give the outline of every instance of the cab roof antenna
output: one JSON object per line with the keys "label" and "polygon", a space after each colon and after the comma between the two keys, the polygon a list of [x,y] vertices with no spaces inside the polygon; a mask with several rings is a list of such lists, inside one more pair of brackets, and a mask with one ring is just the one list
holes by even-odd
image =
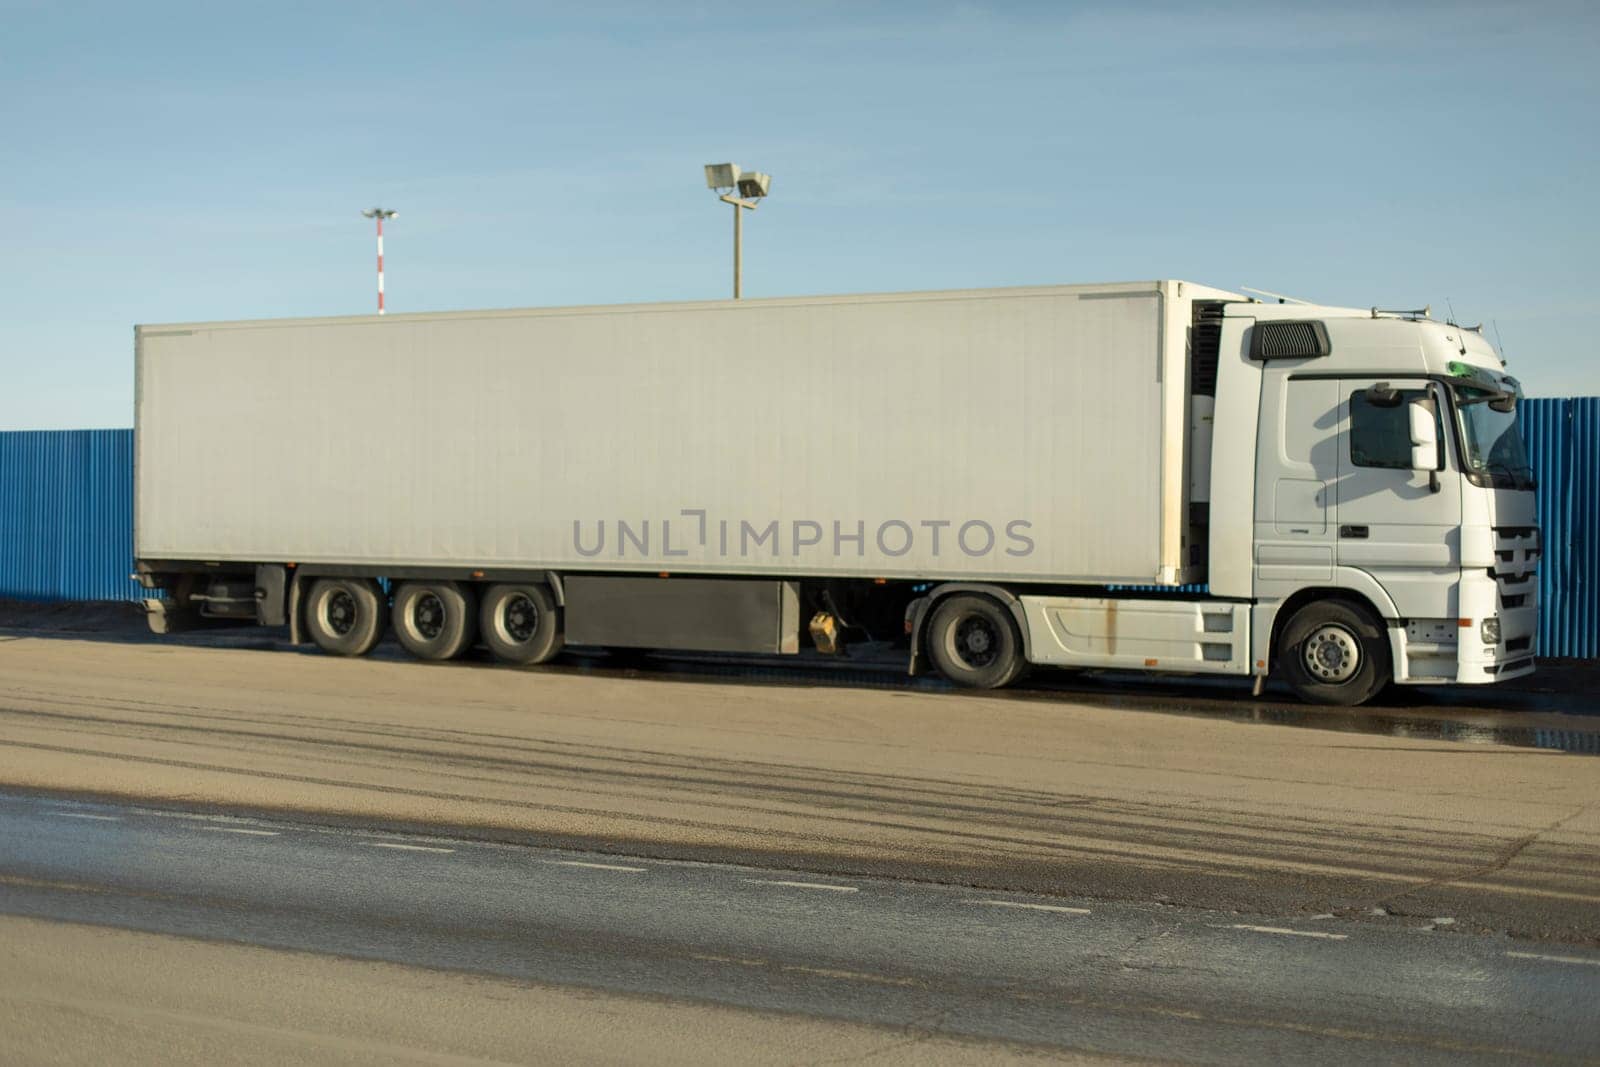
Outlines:
{"label": "cab roof antenna", "polygon": [[1281,304],[1290,303],[1300,305],[1310,305],[1314,302],[1273,292],[1267,291],[1245,286],[1240,286],[1241,291],[1274,299]]}
{"label": "cab roof antenna", "polygon": [[1448,298],[1447,299],[1447,305],[1450,305],[1450,320],[1449,324],[1457,327],[1466,332],[1473,332],[1482,336],[1484,333],[1484,323],[1481,322],[1475,325],[1468,325],[1455,321],[1455,314]]}
{"label": "cab roof antenna", "polygon": [[[1450,298],[1446,296],[1445,305],[1450,311],[1450,325],[1455,326],[1460,330],[1465,330],[1469,333],[1474,333],[1483,338],[1483,323],[1473,326],[1466,325],[1466,323],[1456,322],[1456,306],[1450,302]],[[1461,353],[1466,356],[1466,351]]]}
{"label": "cab roof antenna", "polygon": [[1456,320],[1456,316],[1453,308],[1453,303],[1447,296],[1447,308],[1449,313],[1448,324],[1456,327],[1458,331],[1457,338],[1459,346],[1459,355],[1467,355],[1467,350],[1465,345],[1464,336],[1465,328],[1460,325]]}

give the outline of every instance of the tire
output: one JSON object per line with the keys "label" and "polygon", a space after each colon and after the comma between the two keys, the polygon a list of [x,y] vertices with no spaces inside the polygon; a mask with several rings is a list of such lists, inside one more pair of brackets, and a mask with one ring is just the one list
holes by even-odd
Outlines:
{"label": "tire", "polygon": [[314,643],[326,653],[352,657],[366,655],[381,640],[385,629],[384,597],[377,583],[369,579],[345,578],[319,578],[312,583],[304,604],[304,619],[306,631]]}
{"label": "tire", "polygon": [[1392,678],[1389,650],[1382,626],[1370,613],[1347,602],[1332,600],[1309,603],[1295,612],[1281,630],[1275,657],[1293,691],[1307,703],[1336,706],[1355,706],[1365,703],[1385,688]]}
{"label": "tire", "polygon": [[476,632],[476,607],[471,590],[455,582],[410,581],[401,583],[394,595],[391,616],[393,629],[401,645],[415,657],[428,661],[445,661],[457,657],[471,646]]}
{"label": "tire", "polygon": [[483,594],[479,616],[479,627],[482,639],[496,659],[508,664],[529,665],[544,663],[558,654],[564,645],[561,611],[549,589],[542,584],[498,584],[492,586]]}
{"label": "tire", "polygon": [[985,595],[957,594],[937,602],[924,632],[924,644],[934,665],[945,678],[959,687],[988,689],[1003,687],[1020,675],[1026,665],[1020,631],[1008,609]]}

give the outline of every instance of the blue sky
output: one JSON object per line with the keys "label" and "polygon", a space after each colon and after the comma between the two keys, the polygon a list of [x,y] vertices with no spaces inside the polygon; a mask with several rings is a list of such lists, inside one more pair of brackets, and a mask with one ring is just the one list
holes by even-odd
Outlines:
{"label": "blue sky", "polygon": [[697,4],[161,4],[0,3],[0,429],[131,425],[133,323],[363,313],[373,306],[372,232],[358,211],[377,202],[402,212],[387,233],[388,300],[391,311],[717,298],[728,290],[730,211],[702,186],[701,164],[729,160],[774,173],[773,197],[746,222],[746,295],[755,296],[1180,277],[1230,288],[1246,285],[1355,306],[1453,305],[1461,320],[1497,322],[1512,368],[1534,395],[1600,394],[1600,306],[1589,271],[1600,191],[1600,19],[1593,4],[774,4],[754,13]]}

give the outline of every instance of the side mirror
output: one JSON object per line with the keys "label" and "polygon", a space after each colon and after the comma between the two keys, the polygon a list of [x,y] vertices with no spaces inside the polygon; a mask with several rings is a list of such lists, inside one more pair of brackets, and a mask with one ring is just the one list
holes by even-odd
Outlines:
{"label": "side mirror", "polygon": [[1435,471],[1439,466],[1439,446],[1436,429],[1436,419],[1432,401],[1426,398],[1419,398],[1408,403],[1409,431],[1411,446],[1411,467],[1416,470]]}

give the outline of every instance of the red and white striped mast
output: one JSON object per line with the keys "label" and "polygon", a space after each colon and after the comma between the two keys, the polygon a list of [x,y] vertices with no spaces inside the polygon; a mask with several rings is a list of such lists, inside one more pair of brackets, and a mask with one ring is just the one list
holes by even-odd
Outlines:
{"label": "red and white striped mast", "polygon": [[377,243],[377,312],[380,316],[385,313],[384,302],[383,236],[383,220],[398,216],[397,211],[376,207],[362,210],[363,217],[376,219]]}

